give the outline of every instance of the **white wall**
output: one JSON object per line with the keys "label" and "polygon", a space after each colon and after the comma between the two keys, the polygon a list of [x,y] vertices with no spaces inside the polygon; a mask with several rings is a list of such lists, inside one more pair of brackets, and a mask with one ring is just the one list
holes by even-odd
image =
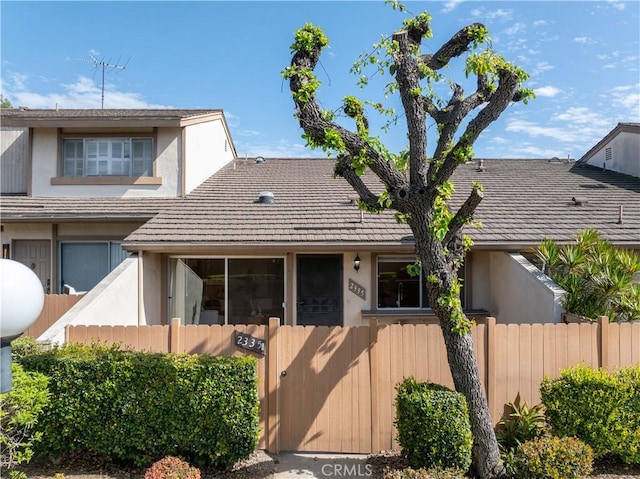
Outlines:
{"label": "white wall", "polygon": [[162,303],[165,299],[162,295],[162,255],[151,253],[143,253],[141,257],[142,273],[142,287],[143,291],[142,300],[143,303],[141,308],[139,321],[141,325],[157,325],[162,324],[163,319],[162,314]]}
{"label": "white wall", "polygon": [[496,317],[498,323],[560,323],[563,310],[560,304],[564,296],[564,291],[519,253],[493,252],[490,255],[490,269],[489,280],[491,284],[490,313]]}
{"label": "white wall", "polygon": [[128,258],[122,263],[89,292],[64,315],[37,339],[41,341],[47,341],[53,344],[62,344],[65,339],[65,326],[70,325],[137,325],[138,311],[138,258]]}
{"label": "white wall", "polygon": [[[615,171],[633,176],[640,177],[640,134],[622,131],[607,143],[586,162],[590,165],[601,168],[606,164],[606,169]],[[611,148],[612,158],[610,161],[606,161],[606,148]]]}
{"label": "white wall", "polygon": [[186,170],[186,193],[190,192],[223,166],[233,159],[233,152],[227,141],[227,136],[221,119],[193,125],[185,127],[185,155],[187,163]]}

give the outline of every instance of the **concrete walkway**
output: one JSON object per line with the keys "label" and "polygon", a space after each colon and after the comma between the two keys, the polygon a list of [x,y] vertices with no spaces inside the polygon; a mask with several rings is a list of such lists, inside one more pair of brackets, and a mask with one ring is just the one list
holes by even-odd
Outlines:
{"label": "concrete walkway", "polygon": [[372,466],[367,464],[367,455],[349,454],[325,454],[299,453],[295,453],[281,453],[275,458],[276,462],[276,471],[273,477],[276,479],[294,478],[292,479],[309,478],[335,479],[348,478],[370,478],[373,474]]}

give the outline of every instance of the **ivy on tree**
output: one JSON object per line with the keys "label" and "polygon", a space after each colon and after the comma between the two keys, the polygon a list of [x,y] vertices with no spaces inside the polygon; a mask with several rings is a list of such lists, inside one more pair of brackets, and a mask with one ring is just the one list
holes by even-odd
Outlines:
{"label": "ivy on tree", "polygon": [[[472,147],[482,131],[513,102],[526,102],[535,95],[522,85],[529,77],[523,70],[507,61],[490,48],[488,30],[483,24],[475,23],[461,29],[432,54],[421,54],[421,43],[431,37],[431,16],[425,12],[405,19],[401,29],[374,45],[373,51],[362,56],[351,68],[361,86],[368,84],[367,68],[373,68],[375,74],[390,74],[392,78],[385,88],[384,95],[400,95],[409,143],[407,149],[398,153],[391,153],[370,130],[366,108],[390,116],[386,128],[396,128],[398,115],[379,102],[363,102],[352,96],[345,96],[341,111],[355,123],[352,129],[337,123],[335,112],[321,109],[315,95],[321,83],[313,72],[329,40],[321,28],[308,23],[295,32],[292,63],[281,73],[289,82],[297,117],[308,145],[322,149],[336,158],[335,175],[344,178],[358,194],[360,208],[372,212],[394,209],[397,219],[408,224],[415,238],[417,269],[424,275],[429,301],[441,324],[447,350],[448,361],[456,389],[467,397],[474,440],[472,469],[478,478],[495,478],[504,475],[486,398],[481,382],[470,332],[471,323],[462,310],[457,272],[472,241],[462,234],[462,228],[472,222],[474,212],[483,197],[481,185],[473,184],[466,200],[453,212],[447,206],[453,192],[451,178],[456,168],[473,158]],[[453,58],[466,55],[464,76],[476,78],[475,91],[467,94],[461,85],[444,76],[441,72]],[[368,167],[385,186],[381,194],[372,192],[361,177]],[[430,155],[427,148],[427,122],[429,118],[437,125],[438,137]],[[451,96],[443,99],[435,91],[441,84],[449,84]],[[393,9],[407,13],[405,6],[391,0]]]}

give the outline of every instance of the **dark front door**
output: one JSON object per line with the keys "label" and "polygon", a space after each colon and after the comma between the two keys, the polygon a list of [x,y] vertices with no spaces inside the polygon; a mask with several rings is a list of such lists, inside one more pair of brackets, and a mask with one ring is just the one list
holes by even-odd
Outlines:
{"label": "dark front door", "polygon": [[297,255],[297,325],[306,325],[339,326],[343,324],[342,297],[343,286],[342,275],[342,268],[343,260],[342,255]]}

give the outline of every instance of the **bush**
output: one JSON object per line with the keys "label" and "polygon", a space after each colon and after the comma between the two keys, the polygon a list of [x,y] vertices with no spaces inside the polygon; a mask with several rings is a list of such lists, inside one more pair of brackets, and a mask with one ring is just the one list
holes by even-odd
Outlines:
{"label": "bush", "polygon": [[422,468],[418,469],[406,468],[406,469],[387,471],[384,475],[384,479],[465,479],[464,472],[458,469],[453,468],[443,469],[431,469],[427,470]]}
{"label": "bush", "polygon": [[253,357],[220,357],[130,352],[99,346],[70,345],[21,359],[26,368],[43,372],[51,377],[50,385],[53,401],[43,412],[38,428],[44,436],[38,448],[39,452],[57,455],[86,451],[144,466],[167,455],[179,455],[195,465],[229,466],[252,453],[257,443],[259,422],[258,409],[256,361]]}
{"label": "bush", "polygon": [[46,349],[44,345],[38,342],[33,338],[29,336],[21,336],[11,342],[11,354],[13,362],[17,362],[23,357],[32,354],[36,354],[42,352]]}
{"label": "bush", "polygon": [[436,467],[443,468],[452,467],[467,471],[471,463],[472,436],[469,421],[466,401],[461,394],[439,385],[428,383],[418,383],[412,378],[407,378],[397,386],[396,411],[395,423],[398,431],[398,441],[409,465],[415,468],[426,467]]}
{"label": "bush", "polygon": [[578,439],[569,437],[563,438],[544,436],[521,444],[515,451],[513,467],[514,473],[513,477],[519,479],[579,479],[589,475],[593,469],[593,453],[590,447]]}
{"label": "bush", "polygon": [[496,437],[500,446],[502,451],[508,451],[527,441],[534,439],[541,435],[545,427],[545,419],[542,404],[531,407],[525,402],[522,403],[519,392],[514,402],[506,404],[509,412],[504,415],[499,422],[496,429]]}
{"label": "bush", "polygon": [[196,468],[191,466],[186,462],[172,456],[166,456],[166,457],[154,463],[145,473],[144,479],[200,479],[200,471]]}
{"label": "bush", "polygon": [[33,447],[41,437],[41,433],[36,432],[35,428],[40,412],[50,400],[47,387],[47,377],[42,374],[25,372],[22,367],[16,364],[12,364],[12,390],[0,395],[0,468],[10,468],[17,464],[29,461],[33,454]]}
{"label": "bush", "polygon": [[562,306],[569,312],[594,319],[598,316],[608,316],[611,321],[625,321],[640,320],[640,286],[635,279],[640,270],[640,257],[633,250],[616,248],[609,241],[602,239],[595,229],[587,229],[576,235],[576,242],[568,245],[559,245],[553,240],[546,240],[538,247],[537,258],[543,271],[567,292]]}
{"label": "bush", "polygon": [[559,436],[574,436],[589,444],[598,458],[611,454],[617,456],[627,463],[640,463],[640,385],[640,366],[626,368],[612,374],[604,370],[593,370],[582,365],[562,371],[561,376],[555,380],[545,379],[541,385],[541,394],[548,421]]}

